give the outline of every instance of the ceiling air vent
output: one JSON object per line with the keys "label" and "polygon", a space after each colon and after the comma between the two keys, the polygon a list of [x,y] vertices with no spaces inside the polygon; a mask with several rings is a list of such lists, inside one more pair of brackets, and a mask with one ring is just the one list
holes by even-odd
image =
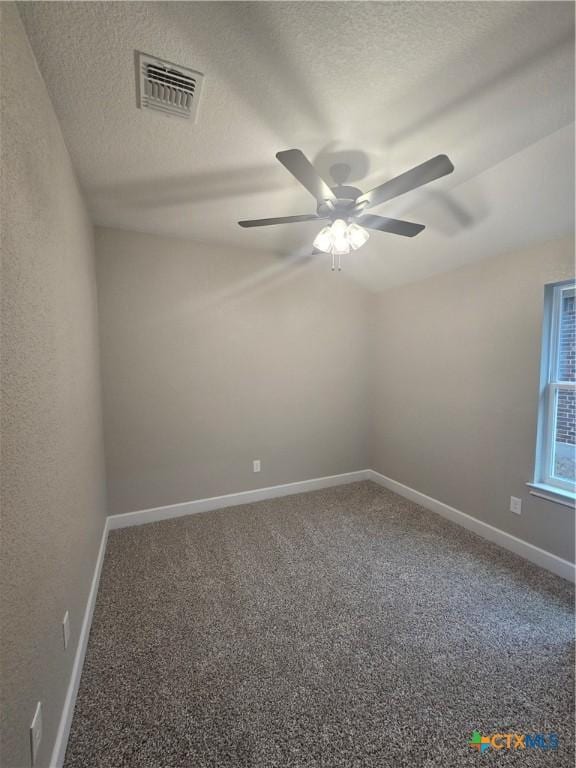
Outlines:
{"label": "ceiling air vent", "polygon": [[160,111],[168,115],[185,118],[195,122],[197,114],[202,85],[204,77],[202,73],[157,58],[137,51],[138,87],[138,106],[143,109],[151,109]]}

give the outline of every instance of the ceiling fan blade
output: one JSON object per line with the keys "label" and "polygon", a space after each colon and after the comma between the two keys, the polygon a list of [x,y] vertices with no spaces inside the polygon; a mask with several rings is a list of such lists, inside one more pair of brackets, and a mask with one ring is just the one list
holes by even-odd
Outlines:
{"label": "ceiling fan blade", "polygon": [[439,155],[398,176],[362,195],[356,201],[356,209],[361,210],[366,210],[428,183],[448,174],[454,170],[454,166],[446,155]]}
{"label": "ceiling fan blade", "polygon": [[300,215],[276,218],[272,218],[255,220],[246,220],[238,222],[240,226],[245,228],[266,226],[291,223],[303,222],[315,220],[319,220],[322,218],[314,214],[308,215]]}
{"label": "ceiling fan blade", "polygon": [[291,149],[285,151],[277,152],[276,157],[284,166],[312,195],[319,202],[329,200],[333,202],[337,200],[329,185],[323,180],[307,158],[299,149]]}
{"label": "ceiling fan blade", "polygon": [[408,237],[413,237],[420,233],[425,227],[424,225],[406,221],[382,217],[368,214],[363,216],[358,217],[355,221],[362,226],[370,229],[387,232]]}

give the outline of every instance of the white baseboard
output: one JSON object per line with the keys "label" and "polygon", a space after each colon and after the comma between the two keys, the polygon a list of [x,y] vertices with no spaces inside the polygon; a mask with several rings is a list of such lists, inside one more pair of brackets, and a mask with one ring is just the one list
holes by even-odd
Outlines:
{"label": "white baseboard", "polygon": [[54,746],[49,764],[51,768],[62,768],[65,756],[68,739],[86,651],[98,589],[101,571],[106,547],[108,532],[108,517],[105,522],[90,588],[77,645],[72,669]]}
{"label": "white baseboard", "polygon": [[366,470],[367,477],[378,484],[416,503],[425,508],[438,514],[494,543],[572,582],[576,581],[576,565],[534,545],[480,520],[440,501],[413,489],[373,470]]}
{"label": "white baseboard", "polygon": [[108,530],[150,523],[213,510],[350,483],[369,479],[454,522],[552,572],[571,581],[576,581],[576,568],[574,564],[457,509],[370,469],[268,487],[138,511],[108,516]]}
{"label": "white baseboard", "polygon": [[155,522],[187,515],[245,504],[263,500],[306,492],[368,479],[368,470],[359,470],[352,472],[268,487],[230,494],[191,501],[160,507],[108,516],[108,523],[109,530]]}

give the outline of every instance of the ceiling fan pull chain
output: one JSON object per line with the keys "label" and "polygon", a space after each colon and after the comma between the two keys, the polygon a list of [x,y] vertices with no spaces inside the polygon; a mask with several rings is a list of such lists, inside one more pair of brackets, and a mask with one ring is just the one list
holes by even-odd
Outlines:
{"label": "ceiling fan pull chain", "polygon": [[338,257],[338,271],[341,271],[342,267],[341,266],[341,255],[339,252]]}
{"label": "ceiling fan pull chain", "polygon": [[335,255],[333,251],[332,252],[332,263],[331,268],[333,272],[335,269]]}

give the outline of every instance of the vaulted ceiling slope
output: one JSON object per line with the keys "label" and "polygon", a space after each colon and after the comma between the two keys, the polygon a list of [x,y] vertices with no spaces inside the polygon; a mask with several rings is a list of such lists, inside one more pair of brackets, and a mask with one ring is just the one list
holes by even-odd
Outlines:
{"label": "vaulted ceiling slope", "polygon": [[[451,176],[379,208],[373,212],[420,221],[428,228],[414,241],[377,233],[346,268],[374,288],[410,281],[442,269],[573,230],[574,6],[571,2],[362,2],[214,2],[46,3],[26,2],[19,7],[96,224],[269,250],[282,254],[304,253],[319,226],[306,224],[247,231],[236,226],[239,219],[313,212],[313,200],[273,158],[278,149],[300,147],[326,176],[333,161],[348,161],[352,170],[349,182],[365,190],[437,154],[448,153],[457,169]],[[136,108],[134,50],[144,51],[205,73],[205,86],[197,124]]]}

